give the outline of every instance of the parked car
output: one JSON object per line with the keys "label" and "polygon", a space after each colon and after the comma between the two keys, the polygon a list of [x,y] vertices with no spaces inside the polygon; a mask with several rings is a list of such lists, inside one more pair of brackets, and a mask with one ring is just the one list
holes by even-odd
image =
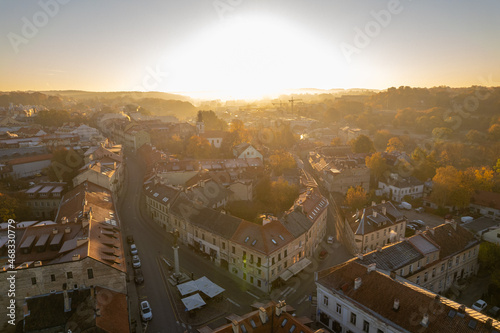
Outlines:
{"label": "parked car", "polygon": [[141,267],[141,263],[140,259],[138,255],[134,255],[132,259],[132,264],[134,268],[139,268]]}
{"label": "parked car", "polygon": [[134,239],[132,235],[128,235],[130,236],[127,236],[127,243],[130,244],[134,244]]}
{"label": "parked car", "polygon": [[412,205],[409,203],[404,201],[399,205],[398,206],[399,208],[408,210],[412,209]]}
{"label": "parked car", "polygon": [[405,227],[407,228],[416,231],[414,230],[418,229],[415,225],[409,224]]}
{"label": "parked car", "polygon": [[424,221],[420,220],[412,220],[411,223],[414,224],[418,225],[420,227],[425,227],[426,225],[426,223]]}
{"label": "parked car", "polygon": [[461,222],[464,223],[472,222],[474,219],[473,217],[469,216],[465,216],[461,217]]}
{"label": "parked car", "polygon": [[424,211],[424,207],[419,207],[414,210],[418,213],[423,213]]}
{"label": "parked car", "polygon": [[130,247],[130,253],[133,255],[137,255],[138,253],[138,252],[137,248],[135,244],[131,244]]}
{"label": "parked car", "polygon": [[481,312],[487,307],[487,303],[483,300],[482,301],[481,299],[477,301],[472,305],[472,309],[477,310],[475,311]]}
{"label": "parked car", "polygon": [[144,281],[144,277],[141,269],[139,268],[135,269],[134,270],[134,279],[136,284],[142,284]]}
{"label": "parked car", "polygon": [[327,243],[329,244],[333,244],[334,240],[333,236],[329,236],[327,239]]}
{"label": "parked car", "polygon": [[142,301],[140,305],[141,311],[141,317],[143,321],[148,321],[152,319],[152,311],[151,309],[148,301]]}

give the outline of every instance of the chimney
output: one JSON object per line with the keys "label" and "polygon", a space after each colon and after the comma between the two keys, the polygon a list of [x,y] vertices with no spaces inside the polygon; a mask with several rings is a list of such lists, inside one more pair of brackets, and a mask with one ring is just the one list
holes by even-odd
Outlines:
{"label": "chimney", "polygon": [[376,205],[375,201],[372,201],[372,206],[376,206]]}
{"label": "chimney", "polygon": [[377,252],[382,252],[382,247],[381,246],[377,246],[377,250],[376,248]]}
{"label": "chimney", "polygon": [[279,317],[285,310],[286,304],[284,300],[280,301],[279,301],[275,308],[276,313],[277,314],[275,315]]}
{"label": "chimney", "polygon": [[373,210],[372,214],[374,218],[376,218],[378,214],[377,211]]}
{"label": "chimney", "polygon": [[65,215],[63,218],[62,216],[61,222],[62,224],[66,224],[68,221],[67,217]]}
{"label": "chimney", "polygon": [[390,278],[394,279],[395,280],[397,276],[396,272],[395,271],[391,271],[390,274]]}
{"label": "chimney", "polygon": [[268,320],[268,316],[266,311],[264,307],[260,307],[259,310],[259,316],[262,323],[266,323]]}
{"label": "chimney", "polygon": [[371,263],[373,264],[369,264],[367,269],[367,273],[369,273],[373,271],[375,271],[376,267],[376,263]]}
{"label": "chimney", "polygon": [[358,257],[359,260],[363,260],[364,257],[362,253],[358,253],[357,257]]}
{"label": "chimney", "polygon": [[382,208],[382,215],[386,216],[387,214],[387,209],[384,205]]}
{"label": "chimney", "polygon": [[80,255],[78,254],[76,254],[72,256],[72,261],[76,261],[80,260]]}
{"label": "chimney", "polygon": [[71,232],[71,228],[70,227],[66,227],[64,231],[66,233],[70,233]]}
{"label": "chimney", "polygon": [[398,311],[400,306],[400,304],[399,299],[395,298],[394,300],[393,309],[394,311]]}
{"label": "chimney", "polygon": [[359,209],[356,209],[356,214],[355,218],[358,219],[360,215]]}
{"label": "chimney", "polygon": [[232,329],[233,333],[239,333],[239,330],[238,321],[234,319],[231,321],[232,327]]}
{"label": "chimney", "polygon": [[423,318],[420,324],[424,327],[427,327],[428,325],[428,323],[429,319],[427,314],[424,314]]}
{"label": "chimney", "polygon": [[87,242],[88,238],[86,237],[81,237],[77,238],[77,247],[81,246],[82,245]]}
{"label": "chimney", "polygon": [[58,234],[58,229],[57,228],[53,228],[52,233],[55,234],[53,235]]}
{"label": "chimney", "polygon": [[359,277],[355,279],[354,282],[354,290],[355,290],[359,289],[360,285],[361,287],[362,281],[360,277]]}
{"label": "chimney", "polygon": [[384,200],[382,200],[381,203],[384,204],[387,202]]}

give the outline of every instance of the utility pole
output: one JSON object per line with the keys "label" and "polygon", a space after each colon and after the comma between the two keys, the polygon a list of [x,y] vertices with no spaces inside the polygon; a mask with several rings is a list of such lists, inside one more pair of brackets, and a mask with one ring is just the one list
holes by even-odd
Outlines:
{"label": "utility pole", "polygon": [[293,109],[295,100],[296,101],[302,101],[302,99],[294,99],[293,95],[292,97],[293,98],[288,101],[291,103],[291,112],[293,115]]}

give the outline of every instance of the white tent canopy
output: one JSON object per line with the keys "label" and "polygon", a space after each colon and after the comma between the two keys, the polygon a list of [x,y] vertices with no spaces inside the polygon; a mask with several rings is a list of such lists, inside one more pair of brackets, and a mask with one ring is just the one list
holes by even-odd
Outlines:
{"label": "white tent canopy", "polygon": [[195,281],[197,286],[198,286],[198,290],[202,292],[209,297],[212,298],[224,292],[224,289],[219,286],[204,276]]}
{"label": "white tent canopy", "polygon": [[188,295],[199,291],[202,292],[209,297],[212,298],[220,294],[225,290],[207,278],[205,276],[193,281],[189,281],[185,283],[178,285],[177,287],[182,296]]}
{"label": "white tent canopy", "polygon": [[190,311],[195,309],[200,308],[206,304],[198,293],[184,298],[182,300],[186,308],[186,311]]}
{"label": "white tent canopy", "polygon": [[195,282],[196,281],[189,281],[182,284],[178,285],[177,286],[177,287],[182,296],[188,295],[190,294],[198,291],[198,288]]}

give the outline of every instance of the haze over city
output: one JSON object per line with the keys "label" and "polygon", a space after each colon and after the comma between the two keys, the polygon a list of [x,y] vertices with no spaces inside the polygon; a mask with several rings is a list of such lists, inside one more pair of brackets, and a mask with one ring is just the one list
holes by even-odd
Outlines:
{"label": "haze over city", "polygon": [[[430,87],[444,85],[454,87],[477,85],[492,86],[499,76],[500,45],[498,41],[500,4],[496,1],[369,1],[191,1],[178,2],[166,1],[85,1],[60,1],[53,5],[42,6],[37,2],[2,2],[0,16],[0,27],[4,37],[0,41],[1,91],[19,90],[160,91],[214,99],[275,97],[286,89],[311,88],[326,89],[351,88],[384,89],[394,86]],[[144,79],[152,72],[156,73],[155,81]]]}

